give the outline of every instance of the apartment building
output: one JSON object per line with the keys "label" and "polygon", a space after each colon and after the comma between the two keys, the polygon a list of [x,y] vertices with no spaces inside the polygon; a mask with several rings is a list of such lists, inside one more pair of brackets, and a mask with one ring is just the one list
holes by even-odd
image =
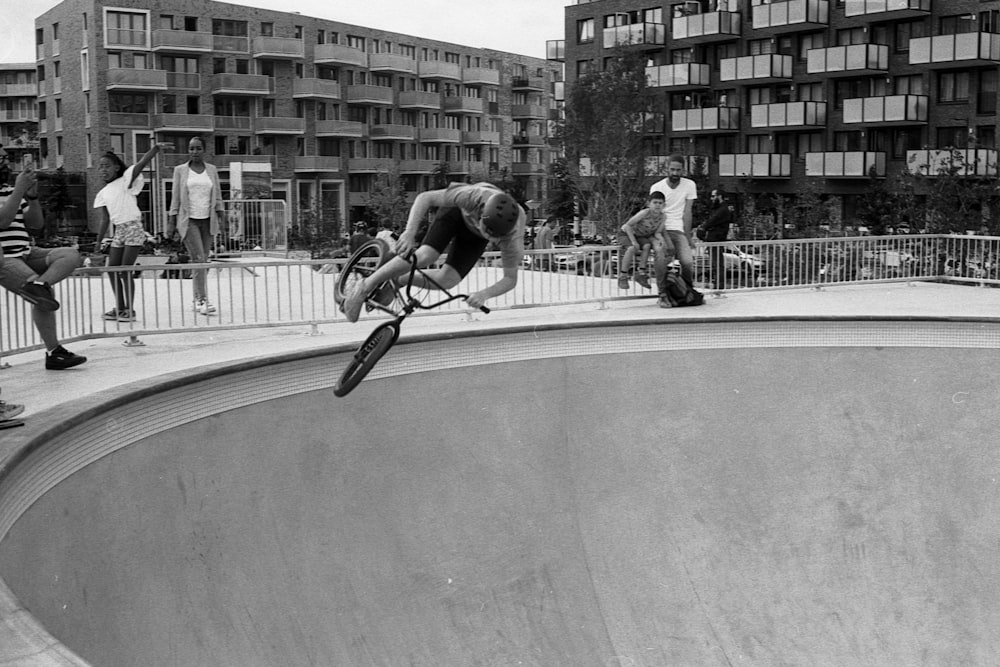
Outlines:
{"label": "apartment building", "polygon": [[31,130],[32,124],[38,121],[36,82],[36,71],[34,63],[0,63],[0,144],[7,153],[10,161],[19,162],[23,154],[32,154],[36,152],[38,143]]}
{"label": "apartment building", "polygon": [[550,45],[565,61],[566,86],[611,55],[616,48],[635,49],[646,55],[648,87],[657,104],[658,116],[648,138],[656,153],[703,156],[710,184],[734,192],[797,193],[807,183],[818,183],[822,191],[840,196],[846,218],[850,218],[856,196],[867,188],[870,172],[882,177],[907,169],[936,175],[938,165],[956,152],[969,174],[996,177],[998,73],[1000,62],[1000,2],[988,0],[692,0],[658,3],[635,0],[580,0],[566,9],[564,43]]}
{"label": "apartment building", "polygon": [[206,139],[207,159],[222,170],[224,196],[241,195],[242,174],[266,174],[272,197],[286,200],[293,211],[318,204],[347,222],[361,217],[377,173],[399,172],[411,196],[446,174],[449,180],[474,180],[504,174],[521,188],[526,199],[545,200],[551,88],[559,67],[544,59],[438,41],[290,13],[201,0],[66,0],[36,19],[39,139],[41,166],[88,172],[90,198],[101,185],[93,168],[103,151],[112,150],[132,163],[155,141],[172,141],[177,149],[158,158],[147,196],[139,200],[148,213],[147,230],[160,231],[170,197],[172,167],[185,161],[188,139],[197,135]]}

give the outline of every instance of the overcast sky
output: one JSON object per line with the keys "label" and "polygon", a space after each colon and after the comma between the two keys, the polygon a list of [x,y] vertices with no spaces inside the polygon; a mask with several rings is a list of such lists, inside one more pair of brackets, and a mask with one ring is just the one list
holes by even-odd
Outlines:
{"label": "overcast sky", "polygon": [[[541,58],[545,58],[545,41],[562,38],[564,10],[570,0],[246,0],[235,4],[286,11],[292,8],[304,15],[335,20],[474,47],[488,48]],[[60,0],[2,0],[4,5],[10,4],[0,20],[0,62],[34,62],[34,19],[58,4]]]}

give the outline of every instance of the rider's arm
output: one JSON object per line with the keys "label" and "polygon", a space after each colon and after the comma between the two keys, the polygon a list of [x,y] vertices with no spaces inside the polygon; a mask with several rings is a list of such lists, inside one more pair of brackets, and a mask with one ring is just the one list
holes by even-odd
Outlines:
{"label": "rider's arm", "polygon": [[433,190],[421,193],[417,195],[410,209],[404,234],[414,235],[420,226],[421,222],[426,219],[428,214],[431,209],[440,207],[444,202],[445,190]]}

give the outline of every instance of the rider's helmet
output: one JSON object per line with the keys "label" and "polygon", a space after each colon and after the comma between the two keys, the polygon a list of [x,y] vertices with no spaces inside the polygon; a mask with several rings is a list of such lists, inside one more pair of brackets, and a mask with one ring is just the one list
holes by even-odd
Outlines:
{"label": "rider's helmet", "polygon": [[499,191],[488,199],[483,208],[481,218],[486,230],[492,236],[497,237],[506,236],[516,225],[521,211],[520,207],[510,195]]}

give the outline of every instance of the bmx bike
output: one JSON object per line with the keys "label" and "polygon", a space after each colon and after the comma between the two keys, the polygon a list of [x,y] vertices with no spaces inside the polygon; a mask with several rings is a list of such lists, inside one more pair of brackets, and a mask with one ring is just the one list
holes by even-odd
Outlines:
{"label": "bmx bike", "polygon": [[[393,345],[399,337],[403,320],[417,310],[430,310],[456,300],[468,298],[468,294],[452,294],[416,265],[416,257],[411,253],[409,257],[410,270],[404,284],[400,284],[393,280],[382,283],[366,295],[365,304],[366,311],[379,310],[392,315],[394,319],[378,325],[355,352],[334,387],[334,394],[339,397],[346,396],[360,383]],[[374,239],[365,243],[352,255],[336,279],[334,291],[336,301],[342,304],[353,285],[371,275],[393,256],[386,242],[380,239]],[[443,299],[425,303],[433,289],[446,295]],[[419,273],[425,286],[416,286],[414,279]],[[480,311],[490,313],[489,307],[481,306]]]}

